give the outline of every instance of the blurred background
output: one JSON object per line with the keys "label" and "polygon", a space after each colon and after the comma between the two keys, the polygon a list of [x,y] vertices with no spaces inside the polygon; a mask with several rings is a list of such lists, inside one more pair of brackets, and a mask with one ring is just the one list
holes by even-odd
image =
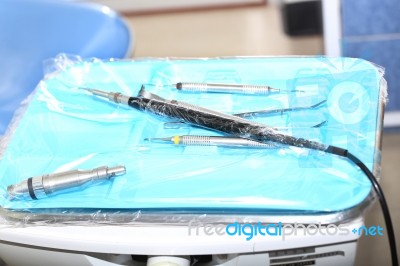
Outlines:
{"label": "blurred background", "polygon": [[[389,90],[389,101],[386,109],[382,159],[382,176],[381,183],[386,194],[395,227],[397,240],[400,241],[400,179],[400,167],[399,163],[400,153],[400,81],[400,18],[400,0],[371,0],[367,1],[345,0],[196,0],[189,1],[179,0],[94,0],[90,2],[103,4],[119,12],[128,24],[133,36],[132,50],[128,56],[136,58],[147,57],[199,57],[244,56],[319,55],[357,57],[366,59],[384,67]],[[364,238],[360,242],[357,253],[356,265],[390,265],[390,260],[388,243],[386,237]],[[367,215],[366,225],[384,224],[379,204],[375,204]],[[31,23],[22,19],[20,23]]]}

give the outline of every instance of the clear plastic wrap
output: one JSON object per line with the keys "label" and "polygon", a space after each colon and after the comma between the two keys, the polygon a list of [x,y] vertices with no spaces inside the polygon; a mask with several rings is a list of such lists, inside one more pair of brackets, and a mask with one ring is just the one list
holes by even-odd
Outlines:
{"label": "clear plastic wrap", "polygon": [[[383,109],[386,99],[386,84],[383,78],[383,69],[364,60],[348,58],[303,57],[279,58],[259,57],[251,58],[165,59],[148,59],[125,61],[82,60],[77,57],[60,55],[46,63],[46,77],[38,86],[26,105],[17,114],[1,142],[0,181],[0,200],[2,221],[11,225],[66,223],[90,224],[97,223],[127,224],[142,223],[184,223],[192,219],[205,219],[210,222],[251,221],[274,221],[274,216],[296,217],[296,222],[338,222],[358,216],[373,198],[370,182],[358,168],[346,159],[324,152],[331,145],[349,150],[359,158],[379,177],[380,169],[380,144]],[[39,199],[11,199],[6,188],[29,178],[78,169],[88,170],[103,166],[115,167],[121,165],[126,166],[126,174],[81,189],[45,196]],[[108,100],[94,95],[87,88],[108,92]]]}

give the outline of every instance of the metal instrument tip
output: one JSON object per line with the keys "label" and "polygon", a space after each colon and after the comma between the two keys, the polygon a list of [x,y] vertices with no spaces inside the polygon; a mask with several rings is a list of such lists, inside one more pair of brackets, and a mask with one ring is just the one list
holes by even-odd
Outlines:
{"label": "metal instrument tip", "polygon": [[126,169],[125,166],[121,165],[118,166],[112,167],[110,167],[108,168],[107,173],[111,176],[117,176],[124,175],[126,173]]}
{"label": "metal instrument tip", "polygon": [[108,98],[110,93],[108,92],[103,91],[101,90],[95,89],[85,88],[85,90],[86,90],[93,94],[94,95]]}
{"label": "metal instrument tip", "polygon": [[172,140],[172,139],[170,136],[169,138],[167,137],[165,138],[147,138],[143,139],[146,141],[153,142],[160,142],[158,143],[165,142],[171,142]]}

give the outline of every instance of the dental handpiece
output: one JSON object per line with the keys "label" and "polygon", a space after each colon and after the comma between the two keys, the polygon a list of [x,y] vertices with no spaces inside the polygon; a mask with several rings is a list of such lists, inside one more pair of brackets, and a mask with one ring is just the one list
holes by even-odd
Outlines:
{"label": "dental handpiece", "polygon": [[144,139],[151,142],[172,143],[176,145],[195,146],[213,146],[234,147],[239,147],[262,148],[276,148],[277,145],[270,143],[263,143],[254,141],[247,139],[230,137],[218,136],[208,136],[187,135],[177,136],[162,138],[150,138]]}
{"label": "dental handpiece", "polygon": [[126,96],[120,93],[106,92],[94,89],[85,89],[95,95],[107,98],[112,101],[128,105],[133,108],[142,111],[146,111],[159,116],[170,118],[183,122],[224,133],[231,135],[265,143],[275,142],[287,145],[324,151],[329,148],[327,145],[314,141],[294,137],[280,133],[274,129],[263,124],[258,123],[242,118],[186,103],[173,100],[166,100],[157,95],[152,94],[145,91],[143,85],[138,97],[132,97]]}
{"label": "dental handpiece", "polygon": [[231,84],[209,83],[198,83],[184,82],[180,82],[176,84],[176,89],[183,91],[198,92],[207,92],[226,93],[249,94],[268,94],[274,92],[280,92],[280,89],[273,88],[269,86],[263,85],[258,85],[236,84]]}
{"label": "dental handpiece", "polygon": [[35,200],[47,197],[62,192],[69,192],[73,190],[81,190],[93,183],[96,183],[103,180],[107,180],[112,177],[122,175],[126,173],[125,166],[107,167],[103,166],[90,170],[75,170],[38,176],[29,178],[19,183],[7,187],[8,197],[10,200],[19,199],[31,199]]}

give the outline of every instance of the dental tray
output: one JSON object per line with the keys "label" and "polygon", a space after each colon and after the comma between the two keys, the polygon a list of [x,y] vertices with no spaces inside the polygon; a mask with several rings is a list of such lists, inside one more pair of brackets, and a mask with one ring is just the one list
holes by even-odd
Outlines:
{"label": "dental tray", "polygon": [[[220,136],[220,133],[201,128],[185,126],[165,129],[164,123],[173,121],[97,98],[81,88],[92,88],[136,96],[143,83],[148,91],[168,99],[182,101],[229,114],[260,110],[310,106],[322,102],[320,106],[289,112],[278,112],[274,115],[251,117],[249,119],[275,127],[282,133],[348,149],[358,157],[379,177],[382,115],[386,90],[382,69],[364,60],[348,58],[301,57],[287,58],[266,58],[152,59],[129,61],[72,60],[62,55],[53,60],[45,79],[41,81],[23,111],[19,112],[3,139],[0,166],[0,204],[5,210],[24,211],[57,209],[120,210],[173,210],[185,212],[250,212],[267,214],[271,212],[290,213],[332,213],[354,208],[369,199],[371,192],[370,182],[356,166],[345,159],[322,152],[287,146],[280,146],[270,149],[205,146],[182,146],[166,143],[149,142],[144,139],[188,135]],[[90,169],[105,165],[111,166],[126,165],[127,174],[79,191],[61,194],[38,200],[8,200],[6,187],[33,176],[75,169]],[[179,91],[172,84],[189,82],[265,85],[282,90],[268,95],[194,92]]]}

